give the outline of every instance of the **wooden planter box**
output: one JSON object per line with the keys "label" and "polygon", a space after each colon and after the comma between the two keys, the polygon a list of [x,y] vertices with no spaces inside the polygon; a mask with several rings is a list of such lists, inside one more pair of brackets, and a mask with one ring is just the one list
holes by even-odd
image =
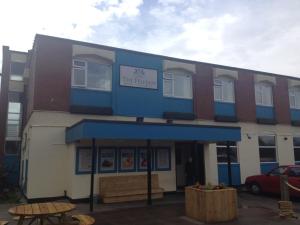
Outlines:
{"label": "wooden planter box", "polygon": [[232,188],[228,188],[216,190],[201,190],[191,187],[185,187],[185,200],[186,216],[206,223],[221,222],[233,220],[237,218],[237,193],[236,189]]}

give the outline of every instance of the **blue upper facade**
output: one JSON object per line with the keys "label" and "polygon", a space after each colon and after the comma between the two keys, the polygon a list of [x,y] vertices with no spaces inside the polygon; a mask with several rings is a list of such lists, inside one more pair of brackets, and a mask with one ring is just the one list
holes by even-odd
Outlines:
{"label": "blue upper facade", "polygon": [[[164,112],[187,113],[193,114],[194,109],[193,108],[193,99],[188,99],[169,97],[163,96],[163,60],[161,57],[130,52],[123,50],[115,50],[115,61],[112,65],[112,86],[111,91],[103,91],[86,89],[74,87],[71,88],[70,102],[71,106],[98,107],[109,107],[113,110],[113,115],[140,117],[162,118]],[[120,85],[120,66],[127,66],[155,70],[157,73],[157,89],[153,89],[145,88],[124,86]]]}

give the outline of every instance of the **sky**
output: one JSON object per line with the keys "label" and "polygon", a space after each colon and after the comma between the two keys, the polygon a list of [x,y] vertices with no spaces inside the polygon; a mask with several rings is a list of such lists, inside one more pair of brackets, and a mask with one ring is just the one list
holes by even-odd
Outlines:
{"label": "sky", "polygon": [[[34,37],[36,33],[66,38],[163,55],[230,66],[300,77],[300,0],[106,0],[0,0],[0,45],[7,45],[13,50],[26,51],[32,48]],[[0,56],[0,62],[2,65],[2,50]]]}

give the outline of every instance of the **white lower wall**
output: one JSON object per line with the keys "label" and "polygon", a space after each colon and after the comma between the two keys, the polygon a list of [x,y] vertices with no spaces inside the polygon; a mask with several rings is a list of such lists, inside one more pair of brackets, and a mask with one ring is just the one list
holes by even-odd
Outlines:
{"label": "white lower wall", "polygon": [[[66,189],[68,197],[75,198],[84,198],[88,196],[89,190],[90,179],[89,175],[75,175],[75,144],[65,145],[65,128],[70,126],[82,119],[99,119],[122,120],[132,121],[136,118],[90,116],[84,115],[77,115],[61,112],[33,112],[33,113],[24,131],[27,135],[27,142],[26,147],[22,156],[23,160],[29,159],[29,165],[27,187],[27,198],[55,197],[64,195]],[[185,122],[199,125],[240,126],[242,134],[242,140],[238,144],[238,151],[242,184],[246,177],[260,173],[260,166],[258,144],[258,136],[266,134],[275,134],[277,145],[277,159],[280,165],[289,164],[294,164],[293,141],[293,136],[299,136],[300,132],[300,128],[287,125],[263,125],[248,123],[218,123],[210,121],[195,121],[191,122]],[[205,167],[206,181],[213,184],[218,183],[218,173],[216,149],[216,144],[205,144]],[[176,191],[176,178],[174,140],[173,142],[154,142],[153,145],[168,145],[172,147],[172,167],[170,171],[154,172],[159,174],[160,185],[167,191]],[[145,146],[146,142],[127,142],[115,141],[113,142],[99,142],[98,145],[112,145],[117,146],[140,145]],[[98,193],[98,181],[99,173],[95,177],[95,193]],[[145,119],[146,121],[163,122],[162,120],[149,119]],[[104,174],[100,176],[115,175],[126,175],[126,173],[118,174]],[[182,120],[177,123],[184,123]],[[23,137],[23,145],[25,139]]]}

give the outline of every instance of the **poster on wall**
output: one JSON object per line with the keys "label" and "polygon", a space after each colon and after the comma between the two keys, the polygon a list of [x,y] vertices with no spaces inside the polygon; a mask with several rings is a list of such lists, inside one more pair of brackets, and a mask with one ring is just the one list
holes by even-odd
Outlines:
{"label": "poster on wall", "polygon": [[159,170],[170,170],[171,168],[171,161],[170,148],[166,147],[162,147],[164,148],[156,148],[156,169]]}
{"label": "poster on wall", "polygon": [[135,149],[133,148],[121,148],[120,151],[120,155],[119,159],[120,161],[119,165],[120,167],[120,171],[135,171]]}
{"label": "poster on wall", "polygon": [[116,149],[114,148],[100,148],[99,153],[99,172],[115,172],[116,170]]}
{"label": "poster on wall", "polygon": [[92,156],[92,152],[91,148],[78,148],[77,152],[78,164],[77,172],[90,172],[91,170],[92,165],[91,164]]}
{"label": "poster on wall", "polygon": [[[146,171],[147,169],[147,148],[138,148],[138,170],[141,171]],[[154,153],[152,150],[152,169],[153,171],[154,159]]]}

